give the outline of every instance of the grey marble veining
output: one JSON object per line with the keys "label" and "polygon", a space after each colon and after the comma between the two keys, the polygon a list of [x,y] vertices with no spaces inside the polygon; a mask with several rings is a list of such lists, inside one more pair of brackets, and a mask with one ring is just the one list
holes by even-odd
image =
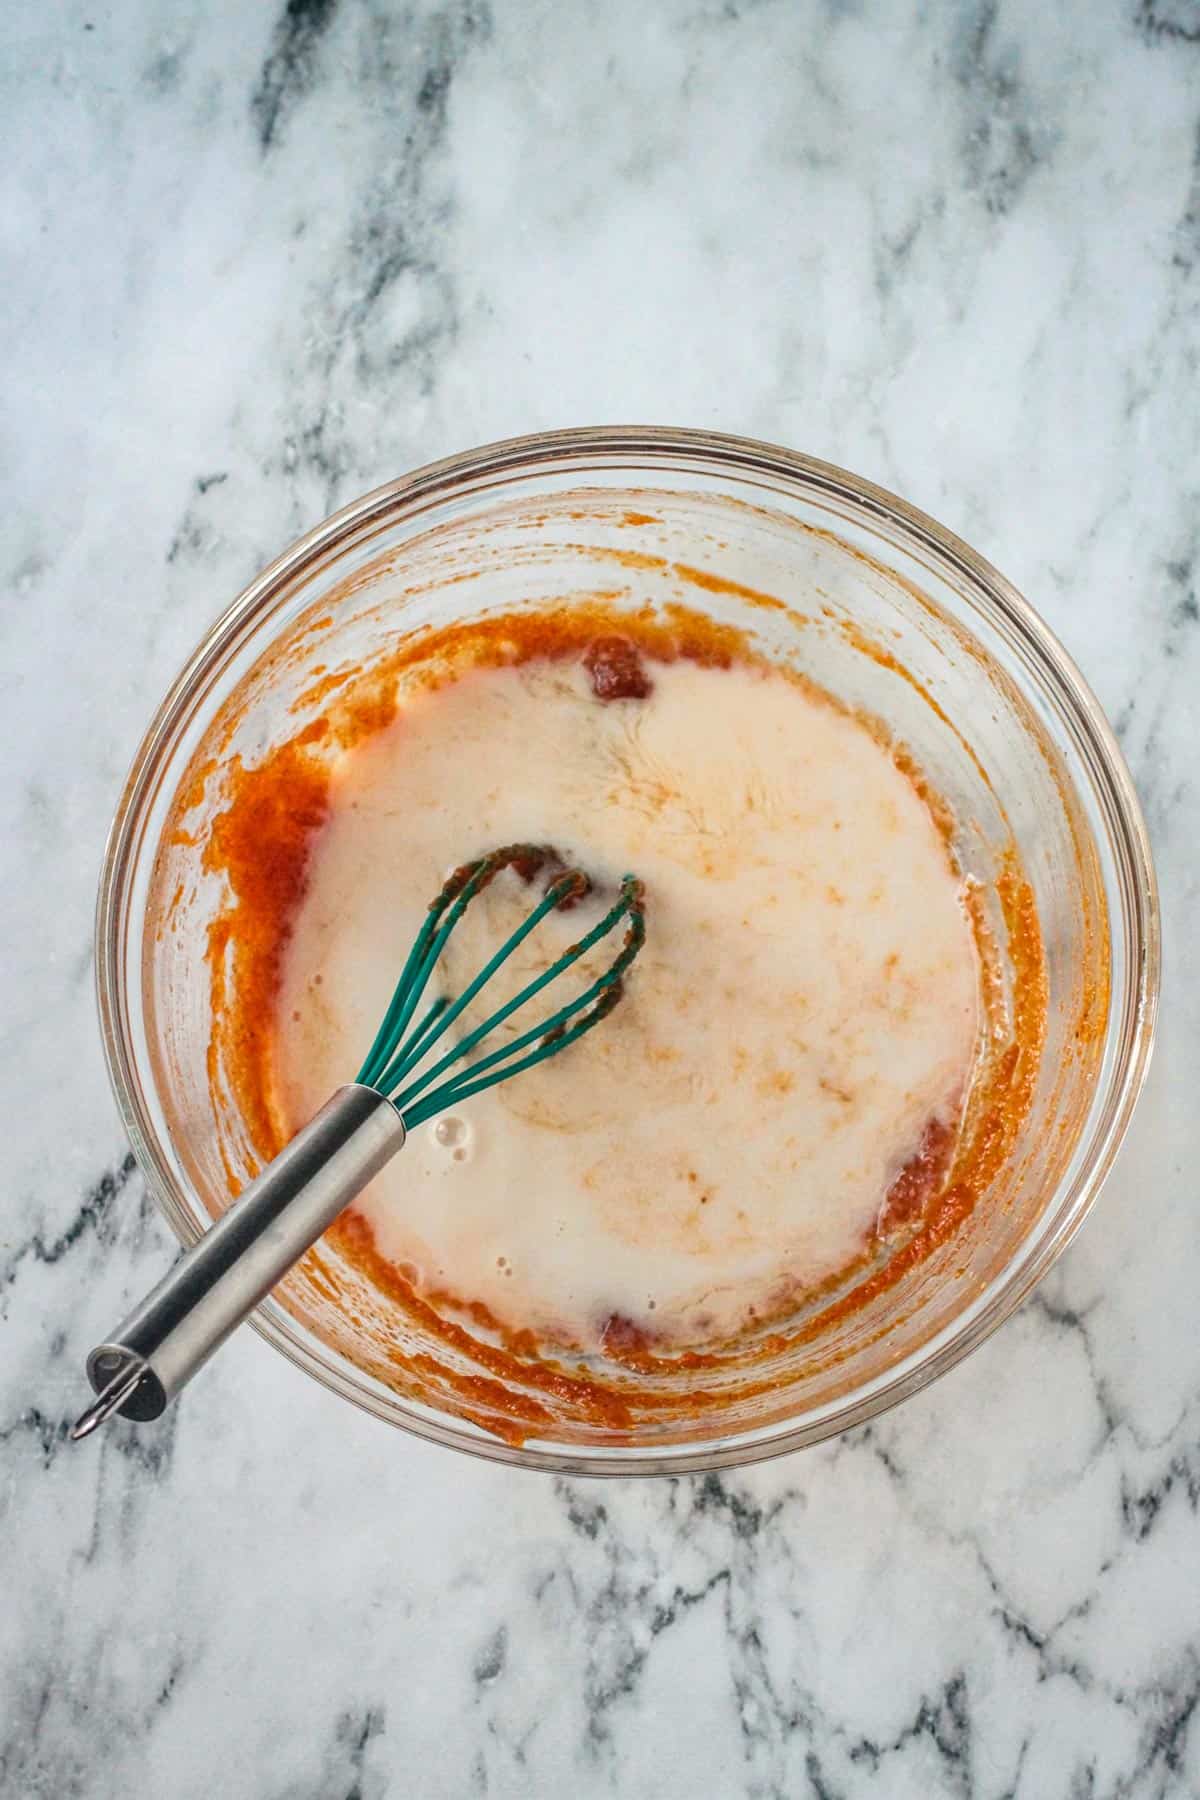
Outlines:
{"label": "grey marble veining", "polygon": [[[945,5],[427,0],[91,5],[10,8],[0,49],[0,310],[6,354],[0,637],[5,1196],[0,1235],[0,1793],[15,1796],[377,1800],[377,1796],[951,1796],[1136,1800],[1200,1794],[1200,1218],[1196,1198],[1200,996],[1196,693],[1200,692],[1200,12],[1194,0]],[[163,1267],[171,1246],[128,1155],[102,1071],[91,998],[91,911],[105,828],[131,752],[168,681],[218,609],[294,534],[378,481],[466,444],[548,425],[632,419],[718,426],[787,442],[880,479],[966,534],[1028,593],[1074,652],[1120,731],[1157,844],[1167,951],[1160,1053],[1128,1144],[1084,1234],[1029,1304],[953,1376],[870,1428],[803,1456],[728,1476],[633,1484],[560,1483],[466,1462],[386,1431],[307,1383],[248,1332],[232,1343],[161,1429],[68,1446],[85,1348]]]}

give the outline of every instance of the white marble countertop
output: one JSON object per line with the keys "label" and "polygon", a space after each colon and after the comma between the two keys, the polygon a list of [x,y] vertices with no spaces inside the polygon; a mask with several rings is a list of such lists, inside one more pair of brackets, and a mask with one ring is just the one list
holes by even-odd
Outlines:
{"label": "white marble countertop", "polygon": [[[1195,0],[941,5],[645,0],[103,4],[12,9],[2,47],[3,413],[3,1071],[6,1195],[0,1219],[0,1787],[5,1797],[305,1800],[480,1796],[1102,1797],[1200,1795],[1200,1213],[1197,1208],[1200,567],[1200,11]],[[792,444],[879,479],[964,533],[1026,590],[1078,657],[1120,731],[1156,840],[1166,919],[1165,1001],[1157,1063],[1124,1154],[1082,1236],[1034,1299],[965,1366],[875,1426],[807,1454],[720,1478],[599,1486],[481,1466],[392,1433],[312,1385],[243,1330],[162,1428],[67,1444],[86,1348],[167,1263],[172,1243],[132,1168],[103,1072],[91,992],[91,909],[103,838],[128,759],[164,687],[218,609],[297,532],[375,483],[463,445],[550,425],[627,420],[719,426]]]}

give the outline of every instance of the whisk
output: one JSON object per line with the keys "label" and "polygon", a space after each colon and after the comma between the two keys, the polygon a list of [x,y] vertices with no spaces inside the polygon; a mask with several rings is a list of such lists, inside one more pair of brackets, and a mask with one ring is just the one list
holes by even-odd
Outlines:
{"label": "whisk", "polygon": [[[341,1088],[86,1361],[95,1399],[73,1426],[71,1437],[83,1438],[115,1412],[139,1422],[155,1419],[204,1362],[401,1147],[410,1131],[437,1114],[564,1051],[600,1023],[623,996],[623,978],[645,941],[644,890],[635,875],[624,876],[615,902],[596,925],[495,1011],[428,1061],[492,979],[550,912],[571,908],[591,890],[591,880],[547,847],[519,844],[493,850],[455,870],[433,901],[408,956],[374,1042],[353,1083]],[[548,871],[551,877],[542,898],[456,998],[439,995],[413,1024],[445,946],[470,904],[507,867],[530,883]],[[624,919],[626,929],[614,960],[578,994],[536,1024],[469,1061],[491,1035],[617,928]]]}

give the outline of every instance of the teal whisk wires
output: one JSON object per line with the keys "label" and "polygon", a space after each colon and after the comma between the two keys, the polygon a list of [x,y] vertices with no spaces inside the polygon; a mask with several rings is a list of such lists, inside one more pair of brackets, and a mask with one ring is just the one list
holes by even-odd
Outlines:
{"label": "teal whisk wires", "polygon": [[[562,867],[553,850],[522,844],[497,849],[455,871],[431,905],[404,966],[378,1034],[355,1080],[390,1099],[410,1129],[452,1106],[561,1052],[588,1032],[610,1012],[621,997],[623,978],[645,941],[643,886],[632,874],[623,877],[616,902],[590,931],[480,1024],[469,1030],[432,1064],[417,1070],[481,991],[550,912],[572,906],[591,889],[589,878],[577,869],[564,869],[553,877],[543,897],[457,998],[438,997],[415,1026],[411,1024],[439,959],[469,905],[503,869],[510,867],[531,882],[545,866]],[[610,966],[578,995],[528,1029],[460,1068],[488,1037],[620,925],[628,921],[621,946]]]}

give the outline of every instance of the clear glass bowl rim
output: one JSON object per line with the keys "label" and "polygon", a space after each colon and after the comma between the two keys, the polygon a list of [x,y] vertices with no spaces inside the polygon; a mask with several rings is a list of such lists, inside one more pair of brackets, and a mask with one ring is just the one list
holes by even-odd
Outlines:
{"label": "clear glass bowl rim", "polygon": [[200,1235],[140,1092],[128,1019],[123,933],[133,876],[160,766],[209,685],[267,608],[318,562],[361,535],[431,503],[530,476],[621,469],[650,482],[656,469],[723,474],[854,509],[863,525],[886,524],[892,537],[969,588],[972,603],[1003,624],[1039,677],[1044,693],[1071,723],[1110,826],[1122,900],[1127,953],[1124,990],[1112,993],[1109,1032],[1117,1019],[1122,1029],[1103,1126],[1067,1195],[1058,1189],[1047,1198],[1041,1219],[1051,1221],[1030,1252],[1011,1261],[972,1315],[955,1323],[866,1392],[852,1393],[819,1412],[738,1436],[676,1446],[618,1446],[602,1450],[513,1446],[368,1386],[347,1365],[336,1366],[297,1333],[280,1309],[254,1312],[249,1322],[266,1340],[321,1384],[388,1422],[436,1443],[498,1462],[574,1475],[677,1474],[735,1466],[789,1453],[870,1420],[952,1368],[1008,1318],[1067,1246],[1090,1209],[1120,1147],[1147,1071],[1153,1044],[1160,975],[1160,924],[1157,885],[1148,833],[1125,760],[1100,705],[1063,646],[1015,587],[959,537],[906,501],[835,465],[755,439],[675,427],[607,426],[550,431],[488,444],[430,463],[355,500],[293,543],[252,581],[218,618],[174,681],[135,753],[107,839],[97,899],[95,942],[96,993],[108,1076],[135,1155],[169,1224],[185,1246]]}

